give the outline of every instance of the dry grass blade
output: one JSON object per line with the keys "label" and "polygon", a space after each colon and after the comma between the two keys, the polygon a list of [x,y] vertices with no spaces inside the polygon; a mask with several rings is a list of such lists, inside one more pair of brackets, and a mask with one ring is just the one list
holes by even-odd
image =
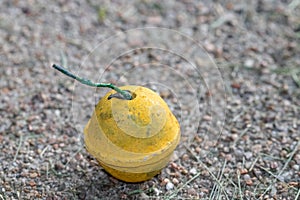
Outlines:
{"label": "dry grass blade", "polygon": [[178,192],[180,191],[186,186],[194,180],[199,176],[200,176],[201,173],[199,172],[181,186],[178,188],[170,195],[163,199],[168,200],[169,200],[177,196]]}
{"label": "dry grass blade", "polygon": [[201,161],[200,160],[200,165],[201,163],[204,167],[209,173],[217,183],[219,186],[221,190],[224,194],[226,198],[226,199],[230,200],[229,199],[225,190],[222,186],[222,185],[215,175],[211,172],[207,166]]}
{"label": "dry grass blade", "polygon": [[300,195],[300,190],[299,188],[296,196],[295,199],[299,199]]}
{"label": "dry grass blade", "polygon": [[47,161],[46,166],[46,178],[48,181],[49,175],[49,163]]}
{"label": "dry grass blade", "polygon": [[64,68],[68,68],[68,60],[66,54],[61,50],[60,54],[61,60],[61,64]]}
{"label": "dry grass blade", "polygon": [[298,149],[300,146],[300,141],[298,141],[298,142],[294,149],[290,154],[288,159],[286,160],[285,164],[278,174],[274,177],[276,177],[264,192],[262,195],[260,195],[261,198],[270,190],[276,181],[276,179],[280,180],[279,176],[282,174],[287,167],[290,162],[296,153]]}
{"label": "dry grass blade", "polygon": [[300,86],[300,80],[297,74],[295,72],[293,75],[292,73],[292,77],[294,81],[297,85],[299,88]]}
{"label": "dry grass blade", "polygon": [[261,166],[257,165],[258,167],[266,172],[272,176],[276,179],[280,181],[284,181],[278,176],[280,175],[276,175],[270,171],[268,169]]}
{"label": "dry grass blade", "polygon": [[255,165],[260,157],[259,155],[258,157],[256,157],[254,161],[252,163],[249,169],[249,171],[252,171]]}
{"label": "dry grass blade", "polygon": [[[229,199],[227,194],[225,190],[222,186],[221,182],[219,180],[213,173],[194,153],[195,152],[193,152],[186,146],[185,146],[186,148],[197,161],[199,163],[206,169],[216,182],[220,188],[221,190],[224,194],[227,200],[228,199]],[[226,165],[226,160],[224,164]],[[221,177],[220,178],[221,180]]]}
{"label": "dry grass blade", "polygon": [[15,153],[13,161],[14,163],[16,160],[22,145],[23,141],[23,135],[21,135],[20,138],[16,153]]}
{"label": "dry grass blade", "polygon": [[237,142],[246,134],[251,127],[251,125],[249,126],[243,130],[239,136],[235,139],[232,145],[232,147],[235,147]]}
{"label": "dry grass blade", "polygon": [[[221,199],[222,197],[221,193],[222,191],[223,189],[224,191],[223,184],[222,179],[224,172],[227,162],[226,159],[223,165],[222,169],[219,173],[218,177],[218,181],[217,183],[219,184],[214,184],[213,189],[210,195],[209,199]],[[228,199],[227,195],[228,194],[224,193],[226,198]],[[217,197],[214,196],[217,195]]]}
{"label": "dry grass blade", "polygon": [[291,1],[289,5],[288,5],[290,9],[294,9],[298,6],[300,5],[300,0],[293,0],[292,3]]}
{"label": "dry grass blade", "polygon": [[66,167],[74,157],[85,147],[83,146],[81,146],[76,152],[72,154],[72,155],[65,165]]}
{"label": "dry grass blade", "polygon": [[241,175],[239,170],[237,170],[237,174],[238,184],[239,195],[241,200],[243,200],[243,193],[241,187],[240,175]]}
{"label": "dry grass blade", "polygon": [[51,145],[48,145],[41,151],[40,156],[42,159],[44,154],[45,153],[50,146]]}

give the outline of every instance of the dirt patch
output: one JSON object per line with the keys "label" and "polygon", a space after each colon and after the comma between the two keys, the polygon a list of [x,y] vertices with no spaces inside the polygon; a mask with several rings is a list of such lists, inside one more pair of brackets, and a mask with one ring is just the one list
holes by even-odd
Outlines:
{"label": "dirt patch", "polygon": [[[212,1],[133,1],[129,4],[122,1],[100,2],[91,0],[86,2],[76,1],[4,1],[0,8],[0,108],[1,112],[0,127],[0,199],[195,199],[297,199],[300,195],[300,56],[300,8],[299,1]],[[110,82],[119,85],[144,85],[156,91],[163,97],[182,125],[182,139],[169,165],[152,180],[136,184],[130,184],[119,181],[107,174],[86,151],[82,142],[82,129],[92,113],[94,106],[107,90],[89,88],[74,82],[50,68],[53,63],[60,64],[81,75],[96,81]],[[132,29],[144,27],[162,27],[154,29]]]}

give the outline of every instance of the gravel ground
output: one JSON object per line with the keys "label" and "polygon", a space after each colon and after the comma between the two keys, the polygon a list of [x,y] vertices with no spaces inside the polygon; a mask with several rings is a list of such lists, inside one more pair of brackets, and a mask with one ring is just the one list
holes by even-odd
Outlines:
{"label": "gravel ground", "polygon": [[[15,1],[3,0],[0,7],[0,108],[1,112],[0,127],[0,199],[296,199],[300,197],[300,4],[298,0],[209,1],[167,1],[137,0],[127,4],[123,1],[71,1],[67,0],[51,1]],[[144,85],[156,91],[163,97],[180,121],[182,133],[182,139],[169,164],[161,173],[151,180],[142,183],[130,184],[119,181],[107,174],[86,151],[82,142],[82,129],[91,115],[94,106],[107,89],[93,89],[76,83],[50,68],[53,63],[64,65],[72,71],[90,79],[122,85],[129,84]],[[163,27],[138,29],[145,27]]]}

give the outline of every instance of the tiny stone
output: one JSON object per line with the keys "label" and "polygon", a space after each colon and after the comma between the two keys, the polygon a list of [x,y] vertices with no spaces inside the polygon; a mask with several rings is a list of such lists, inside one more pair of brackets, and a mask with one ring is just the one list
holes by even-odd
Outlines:
{"label": "tiny stone", "polygon": [[244,154],[246,159],[249,160],[251,158],[252,158],[253,155],[252,152],[245,152],[245,154]]}
{"label": "tiny stone", "polygon": [[170,159],[171,161],[175,161],[179,159],[178,152],[175,150]]}
{"label": "tiny stone", "polygon": [[204,138],[202,138],[197,135],[196,137],[195,135],[195,139],[198,143],[202,143],[203,139]]}
{"label": "tiny stone", "polygon": [[60,117],[60,110],[56,110],[54,111],[56,116],[59,117]]}
{"label": "tiny stone", "polygon": [[282,150],[280,153],[280,156],[285,158],[287,156],[288,152],[286,150]]}
{"label": "tiny stone", "polygon": [[252,162],[246,162],[245,164],[245,168],[248,169],[250,169],[252,165]]}
{"label": "tiny stone", "polygon": [[157,197],[161,192],[160,190],[154,187],[153,189],[153,193],[154,192]]}
{"label": "tiny stone", "polygon": [[235,89],[240,89],[241,87],[242,86],[238,83],[233,83],[232,82],[231,87]]}
{"label": "tiny stone", "polygon": [[200,147],[196,147],[195,150],[198,154],[199,153],[201,152],[201,148]]}
{"label": "tiny stone", "polygon": [[171,181],[167,178],[166,178],[162,181],[162,185],[165,185]]}
{"label": "tiny stone", "polygon": [[180,175],[181,177],[180,172],[178,172],[178,171],[174,173],[175,178],[176,177],[180,177]]}
{"label": "tiny stone", "polygon": [[223,50],[222,47],[218,47],[216,48],[214,53],[216,58],[221,58],[223,54]]}
{"label": "tiny stone", "polygon": [[246,61],[245,59],[244,66],[248,68],[252,68],[254,65],[254,60],[252,59],[247,59]]}
{"label": "tiny stone", "polygon": [[245,181],[252,179],[251,178],[249,174],[245,174],[243,177]]}
{"label": "tiny stone", "polygon": [[249,186],[253,185],[253,180],[252,182],[251,178],[249,174],[245,174],[244,177],[244,179],[247,185],[251,185]]}
{"label": "tiny stone", "polygon": [[155,25],[157,25],[161,23],[162,19],[160,16],[151,16],[147,18],[147,22],[150,24]]}
{"label": "tiny stone", "polygon": [[228,148],[227,146],[223,148],[223,150],[225,153],[229,153],[230,151],[229,146]]}
{"label": "tiny stone", "polygon": [[188,174],[188,172],[184,167],[181,172],[183,173],[181,174]]}
{"label": "tiny stone", "polygon": [[215,49],[215,45],[211,43],[206,43],[204,46],[205,49],[209,52],[213,52]]}
{"label": "tiny stone", "polygon": [[173,178],[172,181],[176,186],[179,182],[180,181],[176,178]]}
{"label": "tiny stone", "polygon": [[250,179],[248,180],[246,180],[246,184],[250,186],[253,185],[253,181]]}
{"label": "tiny stone", "polygon": [[231,154],[225,154],[225,159],[228,161],[232,161],[233,157]]}
{"label": "tiny stone", "polygon": [[290,184],[288,185],[295,187],[300,186],[300,183],[293,181],[288,183]]}
{"label": "tiny stone", "polygon": [[186,154],[185,153],[182,157],[183,161],[185,161],[189,160],[189,156]]}
{"label": "tiny stone", "polygon": [[300,166],[295,164],[294,166],[293,164],[293,169],[297,171],[299,171],[300,170]]}
{"label": "tiny stone", "polygon": [[[232,133],[237,133],[240,131],[236,128],[234,126],[231,130]],[[238,135],[236,134],[231,136],[235,139],[238,138]]]}
{"label": "tiny stone", "polygon": [[239,157],[243,156],[243,152],[241,150],[237,149],[236,148],[235,152],[234,152],[237,157]]}
{"label": "tiny stone", "polygon": [[28,183],[28,186],[29,184],[32,188],[33,187],[37,184],[32,180],[31,179]]}
{"label": "tiny stone", "polygon": [[275,196],[277,192],[277,191],[276,187],[272,186],[271,192],[271,196]]}
{"label": "tiny stone", "polygon": [[243,168],[239,170],[241,172],[239,173],[243,175],[248,173],[248,170],[244,168]]}
{"label": "tiny stone", "polygon": [[34,172],[35,173],[30,173],[29,177],[31,178],[35,178],[39,175],[38,174]]}
{"label": "tiny stone", "polygon": [[178,165],[176,163],[172,162],[171,165],[172,168],[174,169],[178,169]]}
{"label": "tiny stone", "polygon": [[273,169],[276,169],[278,166],[277,162],[271,162],[270,166],[272,170]]}
{"label": "tiny stone", "polygon": [[261,178],[262,174],[262,173],[259,169],[255,169],[254,167],[253,171],[256,177]]}
{"label": "tiny stone", "polygon": [[174,188],[174,184],[172,182],[168,182],[166,185],[166,190],[170,190]]}
{"label": "tiny stone", "polygon": [[197,174],[197,170],[195,168],[191,168],[193,169],[190,169],[189,173],[193,175]]}
{"label": "tiny stone", "polygon": [[65,143],[61,143],[60,142],[59,147],[64,147],[65,145]]}
{"label": "tiny stone", "polygon": [[206,188],[200,188],[200,191],[203,193],[208,194],[210,190]]}
{"label": "tiny stone", "polygon": [[56,143],[52,145],[54,146],[53,147],[55,150],[58,149],[59,145]]}
{"label": "tiny stone", "polygon": [[168,91],[162,91],[160,92],[160,96],[164,99],[170,97],[171,93],[167,90]]}
{"label": "tiny stone", "polygon": [[188,194],[192,196],[193,196],[197,195],[197,191],[193,188],[189,188],[187,191]]}
{"label": "tiny stone", "polygon": [[207,121],[211,121],[212,119],[212,117],[208,115],[204,115],[203,118],[203,120]]}

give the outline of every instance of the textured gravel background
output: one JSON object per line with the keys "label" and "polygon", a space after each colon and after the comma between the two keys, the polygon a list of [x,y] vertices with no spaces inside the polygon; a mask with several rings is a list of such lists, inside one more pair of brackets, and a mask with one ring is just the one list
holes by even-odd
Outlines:
{"label": "textured gravel background", "polygon": [[[300,199],[300,6],[299,1],[274,1],[270,0],[238,1],[159,1],[137,0],[127,4],[123,1],[71,1],[67,0],[51,1],[4,1],[0,5],[0,112],[0,199],[195,199]],[[107,89],[96,90],[78,84],[50,68],[53,63],[60,64],[87,78],[115,83],[119,85],[130,84],[145,85],[159,92],[179,119],[182,126],[182,139],[170,163],[158,176],[144,183],[130,184],[119,181],[108,175],[86,151],[82,143],[82,129],[91,115],[94,105]],[[144,27],[162,27],[171,29],[152,29],[124,31]]]}

